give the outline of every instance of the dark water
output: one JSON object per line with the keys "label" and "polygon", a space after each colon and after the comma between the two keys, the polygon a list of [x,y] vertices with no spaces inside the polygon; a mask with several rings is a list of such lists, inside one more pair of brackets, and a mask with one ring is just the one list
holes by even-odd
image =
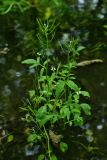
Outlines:
{"label": "dark water", "polygon": [[[0,140],[0,160],[13,160],[36,159],[29,156],[34,154],[33,150],[29,149],[24,135],[26,128],[21,119],[21,115],[20,108],[25,102],[27,96],[27,92],[31,86],[33,81],[33,77],[35,70],[27,68],[20,63],[27,56],[25,52],[26,50],[23,44],[23,37],[26,31],[31,30],[31,25],[28,18],[26,23],[24,20],[24,27],[23,24],[23,18],[19,20],[14,20],[13,16],[9,19],[8,23],[8,19],[5,15],[4,17],[0,17],[0,19],[3,25],[0,32],[1,33],[0,38],[1,42],[0,43]],[[77,129],[73,131],[68,129],[68,135],[66,132],[65,135],[69,137],[68,142],[70,147],[66,155],[59,155],[65,160],[107,160],[107,157],[104,155],[107,155],[107,56],[105,44],[106,36],[104,33],[102,25],[106,24],[106,18],[104,18],[106,14],[106,10],[105,6],[97,8],[92,14],[96,15],[96,22],[89,20],[90,24],[84,17],[84,22],[80,22],[80,26],[78,28],[77,24],[69,30],[63,34],[63,38],[67,38],[67,34],[74,34],[74,36],[78,36],[82,37],[82,41],[89,49],[93,46],[93,49],[85,51],[90,53],[83,55],[80,60],[84,59],[93,58],[100,58],[104,60],[104,62],[100,64],[94,64],[77,69],[76,74],[77,78],[85,89],[90,92],[91,97],[90,102],[92,106],[92,116],[81,129]],[[75,131],[77,138],[81,143],[86,144],[87,147],[90,142],[90,146],[94,147],[98,147],[98,151],[96,148],[95,152],[87,152],[81,144],[78,144],[72,136]],[[96,7],[97,1],[90,1],[85,5],[86,9],[89,4],[91,9]],[[104,49],[99,49],[95,50],[95,43],[99,44],[104,45]],[[7,140],[8,134],[14,135],[14,140],[8,143]],[[83,9],[84,0],[79,3],[79,10]],[[26,53],[30,56],[30,50]],[[78,21],[81,21],[82,16]],[[25,24],[30,24],[28,26]]]}
{"label": "dark water", "polygon": [[78,75],[79,76],[81,81],[90,93],[91,94],[91,98],[93,106],[92,108],[93,112],[92,114],[93,116],[90,126],[94,132],[94,133],[96,136],[96,140],[98,144],[105,153],[106,155],[107,151],[107,147],[106,149],[107,144],[107,140],[106,142],[107,136],[107,76],[106,72],[107,66],[107,55],[103,54],[102,53],[104,61],[102,64],[96,64],[89,66],[91,67],[86,67],[82,69],[79,70]]}

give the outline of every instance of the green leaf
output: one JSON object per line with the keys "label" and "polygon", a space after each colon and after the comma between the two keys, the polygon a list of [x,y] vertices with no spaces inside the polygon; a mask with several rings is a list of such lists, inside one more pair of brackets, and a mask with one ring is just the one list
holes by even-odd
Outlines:
{"label": "green leaf", "polygon": [[63,118],[67,117],[68,121],[70,117],[70,111],[68,107],[64,106],[60,109],[60,114],[62,118]]}
{"label": "green leaf", "polygon": [[42,154],[38,156],[38,160],[45,160],[45,156],[46,155]]}
{"label": "green leaf", "polygon": [[79,52],[84,49],[86,48],[84,46],[80,46],[77,48],[77,52]]}
{"label": "green leaf", "polygon": [[35,90],[30,90],[29,93],[30,98],[34,97],[35,95]]}
{"label": "green leaf", "polygon": [[41,117],[37,118],[37,120],[40,126],[41,127],[47,123],[48,121],[52,121],[51,120],[53,116],[54,115],[43,115],[43,117]]}
{"label": "green leaf", "polygon": [[12,142],[14,140],[14,136],[13,135],[9,135],[7,139],[7,142]]}
{"label": "green leaf", "polygon": [[56,85],[56,90],[55,94],[57,98],[59,97],[64,90],[65,82],[66,81],[59,80]]}
{"label": "green leaf", "polygon": [[74,99],[74,101],[77,105],[79,102],[79,94],[75,94],[73,95]]}
{"label": "green leaf", "polygon": [[23,60],[22,63],[23,64],[34,64],[38,62],[34,59],[25,59],[27,60]]}
{"label": "green leaf", "polygon": [[84,95],[82,96],[90,97],[90,94],[86,91],[80,91],[80,94]]}
{"label": "green leaf", "polygon": [[103,25],[104,28],[107,29],[107,25]]}
{"label": "green leaf", "polygon": [[51,158],[51,160],[57,160],[57,157],[54,155],[52,155]]}
{"label": "green leaf", "polygon": [[40,83],[42,81],[45,81],[47,77],[45,76],[41,76],[39,79]]}
{"label": "green leaf", "polygon": [[91,109],[90,105],[85,103],[84,103],[80,104],[80,105],[86,115],[91,115],[90,109]]}
{"label": "green leaf", "polygon": [[52,119],[53,115],[48,115],[47,109],[46,106],[42,106],[44,107],[40,107],[36,113],[36,119],[40,126],[40,127],[44,125],[46,123]]}
{"label": "green leaf", "polygon": [[45,69],[46,68],[41,68],[40,73],[40,77],[41,79],[41,75],[42,77]]}
{"label": "green leaf", "polygon": [[33,133],[29,135],[27,139],[28,142],[35,142],[41,139],[41,136],[38,135],[34,133]]}
{"label": "green leaf", "polygon": [[47,101],[46,98],[41,96],[42,97],[38,97],[39,102],[46,102]]}
{"label": "green leaf", "polygon": [[68,146],[65,142],[61,142],[60,145],[60,149],[63,153],[67,151],[68,150]]}
{"label": "green leaf", "polygon": [[74,117],[74,124],[78,126],[82,126],[83,124],[83,116],[82,118],[79,114],[75,114]]}
{"label": "green leaf", "polygon": [[22,64],[27,64],[31,66],[29,67],[35,67],[41,64],[40,63],[38,60],[32,59],[27,59],[23,61],[22,60]]}
{"label": "green leaf", "polygon": [[79,92],[79,88],[73,81],[69,80],[67,80],[66,84],[67,84],[69,88],[75,90],[73,91]]}
{"label": "green leaf", "polygon": [[59,117],[59,115],[57,114],[53,114],[51,121],[53,124],[57,121],[58,121]]}
{"label": "green leaf", "polygon": [[71,127],[73,123],[71,122],[73,121],[70,121],[68,122],[70,127]]}

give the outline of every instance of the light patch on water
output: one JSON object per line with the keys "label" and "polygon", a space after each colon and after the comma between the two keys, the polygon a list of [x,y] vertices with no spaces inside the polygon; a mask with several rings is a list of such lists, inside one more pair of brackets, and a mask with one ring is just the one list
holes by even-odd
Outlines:
{"label": "light patch on water", "polygon": [[87,136],[86,138],[88,142],[91,142],[95,139],[91,136]]}
{"label": "light patch on water", "polygon": [[78,6],[79,10],[82,10],[84,6],[85,2],[84,0],[79,0],[78,2]]}
{"label": "light patch on water", "polygon": [[104,102],[101,106],[105,108],[106,106],[107,108],[107,104],[105,103]]}
{"label": "light patch on water", "polygon": [[66,44],[64,43],[69,41],[69,34],[68,33],[64,33],[60,41],[59,42],[59,43],[64,44]]}
{"label": "light patch on water", "polygon": [[89,129],[87,130],[86,131],[86,138],[88,142],[92,142],[94,139],[93,135],[93,131]]}
{"label": "light patch on water", "polygon": [[0,64],[6,64],[6,60],[5,57],[1,57],[3,58],[0,58]]}
{"label": "light patch on water", "polygon": [[20,77],[22,75],[21,72],[16,72],[16,77]]}
{"label": "light patch on water", "polygon": [[96,3],[97,5],[98,1],[99,0],[92,0],[92,3]]}
{"label": "light patch on water", "polygon": [[17,56],[17,60],[19,63],[22,59],[22,56],[20,55]]}
{"label": "light patch on water", "polygon": [[9,69],[8,72],[10,75],[8,75],[12,78],[14,78],[16,75],[16,70],[12,69]]}
{"label": "light patch on water", "polygon": [[88,130],[90,128],[90,124],[88,123],[85,124],[85,125],[80,128]]}
{"label": "light patch on water", "polygon": [[16,87],[19,87],[20,85],[20,80],[18,79],[19,80],[15,80],[14,83]]}
{"label": "light patch on water", "polygon": [[79,0],[77,1],[81,4],[84,4],[86,2],[83,0]]}
{"label": "light patch on water", "polygon": [[7,97],[8,96],[10,96],[11,92],[11,90],[10,90],[8,85],[5,85],[3,90],[2,93],[3,95]]}
{"label": "light patch on water", "polygon": [[3,129],[1,133],[2,136],[5,136],[6,135],[6,131]]}
{"label": "light patch on water", "polygon": [[30,148],[27,144],[25,147],[25,155],[28,156],[33,156],[33,155],[38,153],[39,151],[40,145],[35,145],[34,148]]}
{"label": "light patch on water", "polygon": [[29,68],[29,72],[30,74],[34,74],[35,73],[35,69],[33,68]]}
{"label": "light patch on water", "polygon": [[105,86],[105,82],[101,82],[100,85],[100,86],[104,87],[102,86]]}
{"label": "light patch on water", "polygon": [[4,48],[0,50],[0,54],[4,54],[4,55],[8,53],[9,49],[8,47],[4,47]]}
{"label": "light patch on water", "polygon": [[105,18],[104,17],[104,15],[102,14],[98,14],[97,17],[101,19]]}
{"label": "light patch on water", "polygon": [[103,129],[103,125],[102,124],[99,124],[98,126],[97,124],[97,128],[98,130],[102,130]]}
{"label": "light patch on water", "polygon": [[101,120],[102,123],[105,123],[106,120],[103,118]]}

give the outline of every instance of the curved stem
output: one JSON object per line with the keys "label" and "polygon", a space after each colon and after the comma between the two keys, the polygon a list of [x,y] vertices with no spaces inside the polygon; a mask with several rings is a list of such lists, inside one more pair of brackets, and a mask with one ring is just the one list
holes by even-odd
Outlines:
{"label": "curved stem", "polygon": [[50,151],[50,144],[49,137],[45,128],[45,126],[43,126],[47,139],[48,147],[49,159],[52,160],[51,158]]}

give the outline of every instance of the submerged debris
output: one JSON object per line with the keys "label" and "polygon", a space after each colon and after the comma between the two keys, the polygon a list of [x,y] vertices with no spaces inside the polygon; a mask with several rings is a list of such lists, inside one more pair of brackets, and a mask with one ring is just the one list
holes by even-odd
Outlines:
{"label": "submerged debris", "polygon": [[49,134],[50,138],[55,146],[60,142],[62,137],[64,137],[62,135],[58,135],[53,132],[52,130],[49,130]]}
{"label": "submerged debris", "polygon": [[92,64],[97,63],[102,63],[104,61],[100,59],[95,59],[93,60],[87,60],[77,63],[77,67],[81,67]]}

